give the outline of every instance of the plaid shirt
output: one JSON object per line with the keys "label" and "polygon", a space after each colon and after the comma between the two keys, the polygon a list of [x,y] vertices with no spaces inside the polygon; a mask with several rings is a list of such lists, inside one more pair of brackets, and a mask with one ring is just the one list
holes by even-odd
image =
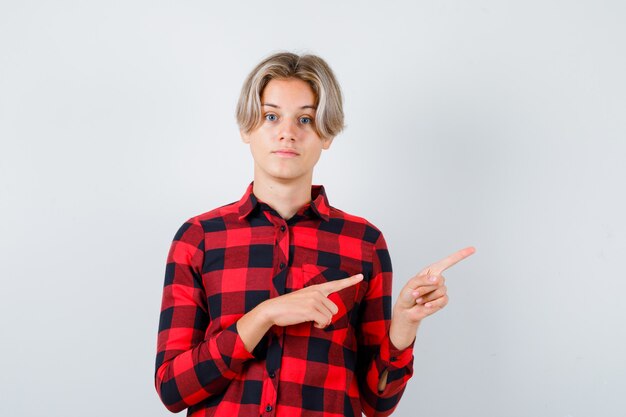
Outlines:
{"label": "plaid shirt", "polygon": [[[155,383],[160,398],[169,410],[175,412],[188,408],[188,416],[261,416],[265,417],[298,416],[334,417],[345,416],[387,416],[395,409],[413,372],[413,345],[401,351],[392,346],[388,334],[391,316],[392,273],[390,257],[382,233],[368,221],[329,206],[323,186],[312,186],[312,200],[286,221],[271,207],[254,196],[251,182],[241,200],[189,219],[180,229],[173,240],[167,261],[157,344]],[[364,281],[328,296],[340,308],[329,327],[320,330],[310,322],[285,327],[273,326],[251,353],[247,351],[237,331],[236,322],[240,317],[263,301],[315,284],[351,276],[363,272]],[[379,378],[386,369],[389,373],[384,391],[378,391]]]}

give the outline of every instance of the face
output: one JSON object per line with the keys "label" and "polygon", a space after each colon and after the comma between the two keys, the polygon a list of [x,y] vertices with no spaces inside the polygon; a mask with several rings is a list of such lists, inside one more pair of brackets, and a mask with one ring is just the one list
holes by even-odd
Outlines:
{"label": "face", "polygon": [[255,181],[271,180],[285,182],[301,180],[311,182],[313,169],[318,160],[323,149],[328,149],[333,138],[321,139],[314,129],[316,112],[315,105],[315,96],[309,84],[299,79],[291,78],[289,79],[273,79],[266,85],[261,98],[261,114],[263,118],[262,124],[255,130],[249,133],[241,132],[242,140],[249,145],[255,164]]}

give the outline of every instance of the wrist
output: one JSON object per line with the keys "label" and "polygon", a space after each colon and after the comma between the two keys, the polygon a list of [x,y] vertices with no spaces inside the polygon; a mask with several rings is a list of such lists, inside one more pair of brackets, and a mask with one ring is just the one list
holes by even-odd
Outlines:
{"label": "wrist", "polygon": [[395,332],[390,329],[389,336],[392,347],[400,351],[401,351],[411,346],[416,338],[416,331],[409,334]]}
{"label": "wrist", "polygon": [[244,344],[246,350],[251,353],[259,342],[272,326],[272,322],[268,320],[265,309],[259,305],[242,316],[237,322],[237,331]]}
{"label": "wrist", "polygon": [[274,325],[275,325],[275,321],[270,308],[268,308],[268,300],[266,300],[257,305],[257,306],[249,312],[254,314],[257,325],[267,331]]}
{"label": "wrist", "polygon": [[415,322],[404,319],[401,318],[401,315],[394,314],[389,330],[389,337],[392,344],[394,346],[399,350],[403,350],[410,346],[416,338],[417,331],[421,322],[419,321]]}

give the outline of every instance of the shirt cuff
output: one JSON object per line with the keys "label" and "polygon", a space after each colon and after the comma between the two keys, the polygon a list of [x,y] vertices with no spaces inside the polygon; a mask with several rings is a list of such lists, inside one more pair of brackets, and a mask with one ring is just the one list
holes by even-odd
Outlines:
{"label": "shirt cuff", "polygon": [[223,359],[226,366],[236,373],[237,373],[242,369],[243,363],[250,359],[254,358],[254,355],[246,350],[244,343],[239,334],[235,323],[222,331],[216,341],[217,347]]}
{"label": "shirt cuff", "polygon": [[391,368],[403,368],[413,361],[413,351],[415,340],[407,347],[401,350],[394,346],[388,334],[381,344],[380,355],[381,360],[389,364]]}

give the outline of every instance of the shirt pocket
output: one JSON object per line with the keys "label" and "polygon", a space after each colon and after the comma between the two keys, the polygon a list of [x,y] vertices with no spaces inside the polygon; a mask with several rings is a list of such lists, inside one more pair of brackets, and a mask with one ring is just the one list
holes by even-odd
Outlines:
{"label": "shirt pocket", "polygon": [[[357,295],[357,288],[360,284],[356,284],[333,293],[329,294],[328,298],[338,307],[338,311],[332,318],[331,324],[324,329],[325,331],[347,328],[350,322],[350,318],[353,312]],[[303,264],[302,269],[303,287],[305,288],[314,285],[347,278],[354,275],[342,270],[313,264]]]}

